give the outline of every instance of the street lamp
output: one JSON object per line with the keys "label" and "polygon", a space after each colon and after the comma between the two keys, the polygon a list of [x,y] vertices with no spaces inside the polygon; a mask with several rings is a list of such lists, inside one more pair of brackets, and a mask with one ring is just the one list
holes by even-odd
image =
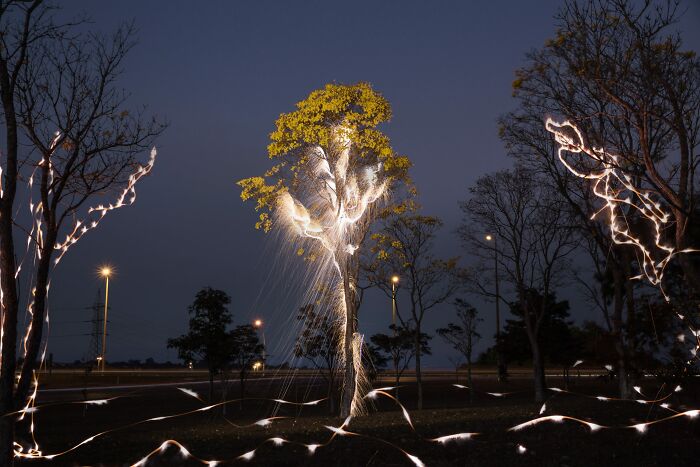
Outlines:
{"label": "street lamp", "polygon": [[499,382],[504,382],[506,379],[506,368],[503,360],[501,340],[500,329],[500,299],[499,286],[498,263],[498,250],[496,237],[488,233],[484,238],[489,242],[494,241],[495,292],[496,294],[496,355],[498,378]]}
{"label": "street lamp", "polygon": [[108,308],[109,284],[109,278],[112,273],[112,269],[108,266],[103,266],[100,270],[100,275],[105,278],[105,299],[104,308],[103,327],[103,331],[102,350],[100,358],[98,358],[100,369],[102,374],[104,374],[105,367],[106,361],[106,352],[107,330]]}
{"label": "street lamp", "polygon": [[259,330],[261,331],[263,344],[262,367],[262,376],[266,375],[265,374],[266,350],[265,334],[264,332],[263,321],[260,319],[255,319],[253,323],[254,327]]}
{"label": "street lamp", "polygon": [[392,324],[394,327],[394,334],[396,334],[396,319],[397,315],[396,298],[396,288],[398,285],[400,279],[398,275],[394,275],[391,277],[392,289]]}

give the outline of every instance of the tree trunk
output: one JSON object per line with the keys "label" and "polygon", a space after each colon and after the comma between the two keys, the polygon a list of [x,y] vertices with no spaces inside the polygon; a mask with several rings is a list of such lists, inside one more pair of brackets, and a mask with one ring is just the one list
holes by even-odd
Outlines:
{"label": "tree trunk", "polygon": [[400,382],[399,363],[399,359],[395,356],[393,360],[394,361],[395,377],[395,396],[398,400],[399,396],[399,386]]}
{"label": "tree trunk", "polygon": [[356,377],[354,363],[353,341],[356,332],[357,320],[355,302],[352,295],[352,290],[350,285],[349,268],[345,267],[345,273],[343,276],[343,295],[345,306],[346,317],[343,346],[344,354],[344,370],[341,409],[341,417],[346,418],[351,415],[352,409],[352,405],[356,389]]}
{"label": "tree trunk", "polygon": [[614,343],[618,358],[617,367],[619,390],[619,394],[621,398],[629,398],[631,395],[631,385],[628,378],[629,367],[627,351],[624,333],[622,327],[622,317],[624,306],[624,285],[625,279],[620,268],[613,265],[614,295],[614,304],[612,320]]}
{"label": "tree trunk", "polygon": [[16,406],[14,395],[15,376],[17,360],[17,318],[19,305],[15,277],[16,266],[14,254],[14,246],[12,234],[12,205],[7,201],[7,192],[4,197],[0,211],[0,285],[2,289],[2,348],[0,366],[0,465],[7,466],[12,465],[14,460],[13,447],[15,431],[15,417],[5,415],[14,411]]}
{"label": "tree trunk", "polygon": [[244,406],[245,390],[245,370],[241,370],[239,374],[240,390],[240,401],[239,406],[241,410],[242,410]]}
{"label": "tree trunk", "polygon": [[2,442],[0,445],[0,465],[7,466],[12,466],[14,459],[14,451],[13,446],[15,431],[15,418],[11,416],[7,416],[0,418],[0,439]]}
{"label": "tree trunk", "polygon": [[213,370],[209,368],[209,399],[210,403],[214,403],[214,377]]}
{"label": "tree trunk", "polygon": [[544,402],[546,385],[544,363],[539,343],[536,334],[528,332],[528,336],[530,341],[532,356],[534,388],[535,388],[535,402]]}
{"label": "tree trunk", "polygon": [[416,322],[415,334],[414,338],[415,348],[415,374],[417,386],[417,409],[422,411],[423,407],[423,391],[422,384],[421,361],[421,342],[420,337],[421,333],[420,324]]}
{"label": "tree trunk", "polygon": [[227,394],[227,383],[226,376],[223,370],[221,372],[221,390],[222,394],[221,399],[222,404],[221,411],[222,415],[226,416],[226,410],[227,406],[226,402]]}
{"label": "tree trunk", "polygon": [[474,392],[472,380],[472,364],[470,355],[467,359],[467,381],[469,389],[470,404],[471,403],[473,402]]}
{"label": "tree trunk", "polygon": [[49,228],[45,240],[46,248],[43,248],[42,255],[37,268],[35,292],[33,299],[31,323],[27,341],[26,350],[20,373],[20,377],[15,392],[15,406],[23,405],[29,394],[34,377],[40,350],[44,325],[49,273],[52,261],[53,246],[56,241],[56,232]]}

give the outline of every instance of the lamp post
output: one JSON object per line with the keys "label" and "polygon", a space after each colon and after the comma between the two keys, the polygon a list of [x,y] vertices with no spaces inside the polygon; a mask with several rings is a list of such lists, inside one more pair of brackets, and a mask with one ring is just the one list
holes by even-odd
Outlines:
{"label": "lamp post", "polygon": [[103,328],[102,350],[101,355],[99,359],[100,370],[102,374],[104,374],[106,361],[106,353],[107,331],[108,308],[109,286],[109,278],[112,272],[110,267],[106,266],[103,266],[100,271],[101,276],[105,278],[105,301],[104,305]]}
{"label": "lamp post", "polygon": [[262,376],[265,376],[266,353],[266,346],[263,322],[261,319],[255,319],[253,323],[254,327],[260,331],[261,331],[263,344],[262,367]]}
{"label": "lamp post", "polygon": [[398,275],[394,275],[391,277],[392,289],[392,324],[394,327],[394,335],[396,335],[396,319],[397,315],[396,298],[396,289],[398,285],[400,279]]}
{"label": "lamp post", "polygon": [[[397,332],[396,323],[397,313],[396,290],[400,279],[398,275],[394,275],[391,277],[392,289],[392,327],[393,331],[394,345],[398,344],[396,341],[397,336]],[[397,349],[393,349],[392,354],[395,372],[396,386],[397,384],[396,393],[397,398],[398,396],[398,383],[399,379],[398,366],[399,357]]]}
{"label": "lamp post", "polygon": [[500,299],[499,286],[498,263],[498,246],[496,236],[489,234],[485,236],[486,241],[493,241],[494,245],[494,260],[495,282],[496,304],[496,356],[498,379],[499,382],[505,382],[507,377],[507,372],[502,353],[501,337],[500,332],[501,327],[500,324]]}

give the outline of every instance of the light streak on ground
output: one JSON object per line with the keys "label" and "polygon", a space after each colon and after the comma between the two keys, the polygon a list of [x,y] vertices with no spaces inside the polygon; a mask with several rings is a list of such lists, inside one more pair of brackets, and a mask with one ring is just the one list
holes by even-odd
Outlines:
{"label": "light streak on ground", "polygon": [[[64,450],[50,454],[45,454],[36,447],[26,451],[20,445],[15,443],[15,456],[20,458],[29,459],[44,459],[51,460],[69,453],[103,436],[144,424],[183,417],[189,415],[201,412],[206,412],[215,408],[241,401],[243,399],[231,399],[188,411],[167,415],[151,417],[93,434],[76,444]],[[246,425],[237,425],[227,420],[229,424],[238,428],[250,428],[255,426],[266,427],[276,420],[289,417],[268,417]],[[291,401],[281,401],[286,404],[303,406],[308,404],[303,402],[299,403]],[[278,402],[280,401],[276,399],[258,398],[248,398],[245,400],[260,400]],[[146,456],[145,460],[157,450]],[[49,405],[60,405],[58,403]],[[109,400],[120,398],[115,397]],[[97,401],[87,401],[94,403]],[[107,400],[98,400],[101,402]],[[311,401],[316,403],[319,401]]]}
{"label": "light streak on ground", "polygon": [[549,421],[558,423],[567,420],[573,421],[589,427],[592,432],[604,428],[608,428],[608,427],[577,418],[563,415],[550,415],[548,416],[538,417],[515,426],[508,429],[508,431],[519,431],[525,428]]}
{"label": "light streak on ground", "polygon": [[[88,231],[96,228],[102,219],[110,212],[125,206],[132,205],[136,200],[136,183],[150,173],[155,163],[157,152],[155,147],[151,150],[149,161],[144,165],[138,164],[136,169],[129,177],[126,183],[126,187],[120,192],[115,201],[106,205],[102,204],[88,208],[86,219],[77,220],[63,242],[57,242],[53,248],[59,252],[53,263],[53,268],[55,268],[71,246],[78,242]],[[53,183],[54,173],[51,158],[60,145],[62,135],[57,132],[49,147],[49,153],[38,162],[28,181],[29,199],[29,206],[32,219],[32,225],[30,230],[27,234],[27,248],[25,254],[25,258],[33,247],[33,259],[35,267],[37,260],[41,258],[42,251],[45,247],[44,205],[42,201],[35,204],[33,200],[34,177],[36,170],[46,167],[48,171],[49,183]],[[22,420],[26,414],[30,414],[30,434],[35,446],[26,452],[21,448],[15,447],[15,457],[30,457],[35,454],[41,456],[41,451],[35,436],[34,410],[39,384],[37,372],[32,371],[32,386],[24,406],[19,412],[20,416],[18,420]],[[30,281],[29,288],[32,292],[26,308],[28,324],[21,339],[23,352],[26,358],[28,341],[32,333],[36,286]],[[45,292],[47,305],[45,311],[46,334],[39,360],[39,369],[44,365],[48,344],[48,337],[50,333],[48,299],[51,282],[50,278],[47,282]],[[24,261],[24,257],[19,263],[15,276],[17,280]],[[0,355],[3,349],[0,345]]]}

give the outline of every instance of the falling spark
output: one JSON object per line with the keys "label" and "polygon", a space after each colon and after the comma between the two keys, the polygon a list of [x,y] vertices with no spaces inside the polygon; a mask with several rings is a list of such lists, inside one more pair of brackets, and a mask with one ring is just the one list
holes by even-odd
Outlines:
{"label": "falling spark", "polygon": [[446,444],[453,441],[459,442],[458,441],[470,440],[473,436],[479,433],[458,433],[439,437],[438,438],[430,439],[430,441],[436,442],[442,444]]}
{"label": "falling spark", "polygon": [[318,448],[322,446],[319,444],[308,444],[310,445],[305,445],[307,448],[310,455],[313,455]]}
{"label": "falling spark", "polygon": [[508,429],[508,431],[519,431],[525,428],[529,427],[545,422],[549,421],[559,423],[565,420],[573,421],[586,426],[592,431],[596,431],[602,428],[606,428],[604,426],[584,420],[573,417],[561,415],[552,415],[548,416],[545,416],[534,419],[528,421],[515,426]]}
{"label": "falling spark", "polygon": [[200,398],[199,394],[192,390],[185,388],[179,387],[175,388],[186,394],[201,401],[202,401],[201,396]]}
{"label": "falling spark", "polygon": [[[348,286],[353,289],[355,277],[347,277],[347,265],[357,249],[356,239],[362,236],[364,227],[362,221],[367,218],[368,212],[375,202],[387,194],[388,180],[379,181],[382,170],[382,164],[355,166],[350,163],[352,144],[350,136],[352,130],[349,126],[342,124],[332,129],[331,136],[331,149],[328,153],[320,146],[316,146],[307,151],[308,160],[321,186],[314,194],[310,194],[305,202],[292,196],[289,191],[285,191],[278,200],[278,207],[286,224],[299,236],[317,244],[331,260],[329,264],[335,269],[335,289],[334,312],[338,318],[339,333],[342,337],[340,347],[341,361],[352,365],[355,373],[354,387],[343,389],[352,392],[351,415],[357,415],[363,412],[363,387],[366,383],[361,360],[361,350],[362,336],[356,332],[350,336],[345,331],[349,319],[354,319],[347,307],[348,299]],[[345,355],[349,347],[351,354]]]}
{"label": "falling spark", "polygon": [[239,455],[239,459],[242,459],[248,461],[252,459],[254,457],[256,450],[252,450],[248,452],[247,452],[240,456]]}

